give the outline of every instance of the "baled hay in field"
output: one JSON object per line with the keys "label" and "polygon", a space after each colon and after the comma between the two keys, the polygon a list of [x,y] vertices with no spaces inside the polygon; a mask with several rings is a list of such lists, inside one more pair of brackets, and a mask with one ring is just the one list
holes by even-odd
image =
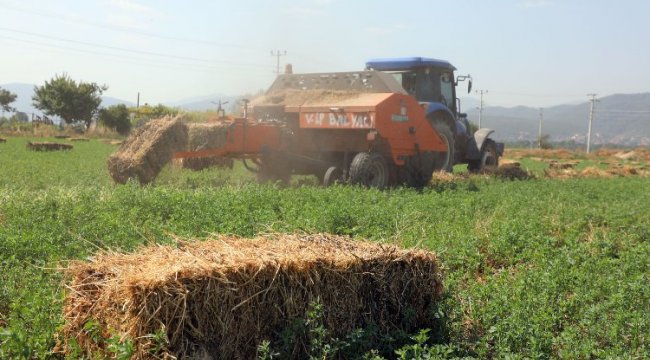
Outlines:
{"label": "baled hay in field", "polygon": [[131,178],[135,178],[142,184],[150,183],[172,158],[175,152],[184,150],[188,139],[187,128],[182,122],[180,117],[172,118],[168,117],[150,121],[130,135],[127,139],[108,160],[108,170],[115,182],[125,183]]}
{"label": "baled hay in field", "polygon": [[[296,320],[304,320],[310,305],[319,300],[323,307],[323,325],[336,337],[341,337],[357,328],[375,324],[381,333],[399,329],[411,331],[417,326],[432,326],[432,311],[442,292],[441,277],[435,254],[421,250],[404,250],[391,245],[381,245],[333,235],[318,234],[314,235],[275,235],[253,239],[243,239],[222,236],[209,241],[179,242],[178,247],[156,246],[145,248],[134,254],[99,254],[89,262],[73,262],[66,271],[69,282],[64,308],[64,350],[68,351],[72,339],[88,354],[102,353],[110,357],[105,342],[95,343],[83,325],[95,320],[104,339],[113,335],[133,340],[137,359],[153,357],[147,352],[155,347],[149,335],[164,330],[169,343],[156,354],[157,358],[186,358],[208,353],[214,359],[255,359],[257,345],[264,340],[279,341],[282,332]],[[297,337],[292,358],[305,358],[306,340]]]}
{"label": "baled hay in field", "polygon": [[70,138],[70,135],[62,134],[58,134],[60,135],[54,135],[54,138],[61,139],[65,139]]}
{"label": "baled hay in field", "polygon": [[628,152],[618,152],[613,155],[615,157],[621,160],[628,160],[636,158],[636,152],[634,151],[630,151]]}
{"label": "baled hay in field", "polygon": [[614,167],[604,169],[593,167],[587,167],[582,170],[570,169],[559,170],[557,169],[549,169],[545,170],[545,176],[552,178],[564,179],[575,178],[600,177],[610,177],[617,176],[621,177],[634,176],[649,176],[648,172],[642,167],[635,167],[624,165],[626,166]]}
{"label": "baled hay in field", "polygon": [[529,157],[540,159],[572,159],[580,157],[581,154],[565,149],[505,149],[505,156],[512,159],[520,159],[524,158]]}
{"label": "baled hay in field", "polygon": [[578,163],[576,162],[558,162],[554,160],[553,160],[549,162],[549,168],[552,169],[571,169],[575,168]]}
{"label": "baled hay in field", "polygon": [[54,151],[69,150],[73,149],[73,145],[69,144],[58,143],[52,142],[27,142],[27,149],[34,151]]}
{"label": "baled hay in field", "polygon": [[7,139],[0,137],[0,143],[6,143],[7,141]]}
{"label": "baled hay in field", "polygon": [[89,142],[90,140],[89,138],[81,137],[78,137],[74,138],[70,138],[69,140],[73,142]]}
{"label": "baled hay in field", "polygon": [[522,169],[519,163],[511,163],[507,164],[503,164],[498,167],[494,168],[487,168],[481,172],[498,178],[510,180],[528,180],[535,179],[535,176],[530,172],[524,169]]}

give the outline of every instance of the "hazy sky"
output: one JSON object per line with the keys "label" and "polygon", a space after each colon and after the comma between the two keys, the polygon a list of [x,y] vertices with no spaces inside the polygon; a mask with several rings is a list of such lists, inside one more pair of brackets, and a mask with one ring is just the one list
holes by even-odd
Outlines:
{"label": "hazy sky", "polygon": [[267,88],[274,78],[276,61],[270,50],[287,50],[280,63],[292,62],[295,72],[317,72],[361,70],[367,59],[378,57],[423,56],[450,60],[458,69],[457,74],[472,74],[475,89],[487,89],[486,104],[496,106],[546,106],[587,100],[586,93],[597,93],[601,96],[617,93],[650,92],[650,1],[550,0],[345,1],[341,0],[208,1],[136,0],[0,0],[0,84],[19,82],[40,84],[57,74],[66,73],[75,79],[109,85],[106,95],[135,102],[137,92],[141,93],[142,101],[152,103],[176,101],[197,96],[221,93],[235,95]]}

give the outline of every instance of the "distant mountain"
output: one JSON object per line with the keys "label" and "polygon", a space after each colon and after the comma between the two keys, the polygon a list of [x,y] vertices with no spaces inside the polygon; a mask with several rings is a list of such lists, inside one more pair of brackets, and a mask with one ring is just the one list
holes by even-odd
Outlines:
{"label": "distant mountain", "polygon": [[217,110],[219,101],[221,101],[223,109],[230,109],[235,102],[240,97],[231,95],[217,94],[211,95],[191,98],[164,104],[166,105],[183,109],[189,111],[194,111]]}
{"label": "distant mountain", "polygon": [[[595,107],[594,116],[592,124],[592,143],[597,144],[607,143],[632,146],[637,145],[650,146],[650,92],[640,94],[618,94],[600,98]],[[494,107],[487,107],[483,109],[482,126],[497,130],[495,136],[502,140],[528,140],[533,141],[537,140],[540,115],[540,110],[535,108],[520,106],[512,108]],[[580,104],[555,106],[543,109],[542,133],[550,135],[552,141],[573,140],[580,143],[586,142],[590,108],[590,102],[585,102]],[[477,106],[464,106],[463,111],[467,111],[470,121],[478,123],[478,111]]]}
{"label": "distant mountain", "polygon": [[[639,94],[617,94],[600,98],[596,105],[592,127],[592,143],[597,144],[607,143],[631,146],[639,145],[650,146],[650,92]],[[539,117],[539,109],[525,106],[509,107],[484,107],[481,126],[496,129],[495,138],[504,141],[536,141],[538,135]],[[586,142],[590,103],[586,101],[578,104],[566,104],[543,109],[542,133],[550,135],[552,141],[560,141],[573,140],[579,143]],[[206,96],[196,97],[174,102],[168,102],[163,105],[181,108],[188,111],[202,111],[212,109],[216,110],[218,101],[229,102],[223,108],[230,110],[236,108],[236,101],[241,97],[232,95],[215,94]],[[11,105],[19,111],[41,115],[41,111],[32,106],[33,84],[12,83],[0,85],[3,88],[17,94],[17,100]],[[478,124],[478,100],[470,98],[461,98],[461,111],[468,113],[469,120]],[[106,107],[117,104],[125,104],[129,106],[136,106],[132,102],[109,97],[102,97],[102,106]]]}

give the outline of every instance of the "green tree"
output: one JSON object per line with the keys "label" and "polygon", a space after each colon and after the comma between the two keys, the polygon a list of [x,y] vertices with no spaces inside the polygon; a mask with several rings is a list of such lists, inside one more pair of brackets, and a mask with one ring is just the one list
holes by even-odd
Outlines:
{"label": "green tree", "polygon": [[541,137],[538,137],[538,142],[539,148],[544,149],[552,149],[553,147],[550,140],[550,135],[548,134],[542,134]]}
{"label": "green tree", "polygon": [[26,113],[22,112],[16,112],[10,119],[10,121],[17,122],[21,122],[26,123],[24,122],[29,122],[29,117]]}
{"label": "green tree", "polygon": [[8,105],[15,101],[17,97],[17,95],[5,89],[1,88],[0,89],[0,106],[2,110],[2,112],[11,112],[15,111],[15,109]]}
{"label": "green tree", "polygon": [[151,106],[145,103],[144,105],[136,108],[135,107],[131,108],[131,112],[134,113],[134,123],[136,126],[140,126],[152,119],[155,119],[167,116],[175,116],[179,113],[178,109],[160,104],[155,106]]}
{"label": "green tree", "polygon": [[79,121],[84,122],[87,129],[90,125],[99,108],[102,93],[109,88],[105,85],[99,85],[96,83],[77,82],[71,79],[66,73],[62,75],[57,75],[48,82],[47,80],[44,85],[35,87],[32,99],[35,107],[43,111],[48,115],[60,116],[66,124],[71,124]]}
{"label": "green tree", "polygon": [[116,131],[122,135],[126,135],[130,132],[131,128],[130,116],[129,111],[126,105],[122,104],[118,104],[105,108],[99,110],[98,118],[100,123],[107,127]]}

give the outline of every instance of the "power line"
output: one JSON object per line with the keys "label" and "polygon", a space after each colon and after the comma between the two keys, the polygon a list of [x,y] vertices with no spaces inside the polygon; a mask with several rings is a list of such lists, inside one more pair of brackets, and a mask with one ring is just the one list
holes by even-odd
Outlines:
{"label": "power line", "polygon": [[[138,50],[98,44],[63,38],[40,34],[24,31],[0,27],[0,31],[12,32],[40,38],[77,44],[87,46],[112,50],[133,53],[150,56],[176,59],[210,63],[216,63],[232,65],[247,66],[268,68],[268,65],[236,62],[232,61],[198,58],[153,52],[142,50]],[[14,38],[13,40],[21,41]]]}
{"label": "power line", "polygon": [[[41,50],[46,48],[48,52],[75,54],[82,54],[100,57],[103,59],[107,57],[115,59],[123,63],[141,66],[152,67],[161,67],[175,69],[180,69],[186,71],[206,71],[223,70],[223,67],[212,66],[208,64],[201,64],[173,61],[165,61],[162,59],[153,60],[141,57],[110,53],[50,44],[22,39],[18,39],[0,35],[0,40],[4,40],[15,41],[21,44],[25,48],[29,48]],[[35,46],[26,45],[24,44],[30,44]]]}
{"label": "power line", "polygon": [[261,51],[262,49],[237,44],[223,43],[197,39],[184,37],[178,37],[157,33],[144,31],[128,27],[104,24],[100,24],[68,16],[62,13],[43,12],[10,6],[6,4],[0,4],[0,7],[14,11],[31,14],[46,18],[50,20],[54,20],[62,22],[70,23],[115,31],[124,32],[124,33],[141,35],[154,38],[177,41],[185,43],[190,42],[216,47],[225,47],[247,49]]}
{"label": "power line", "polygon": [[115,58],[124,63],[145,66],[161,66],[193,71],[200,70],[206,71],[209,70],[220,70],[216,66],[212,66],[208,64],[196,64],[167,61],[163,61],[162,59],[152,60],[146,58],[126,55],[103,52],[51,44],[36,41],[14,38],[0,35],[0,39],[15,41],[24,44],[29,44],[36,45],[35,49],[41,49],[45,48],[58,53],[75,53],[91,55],[103,57],[108,57]]}
{"label": "power line", "polygon": [[480,99],[479,116],[478,125],[479,129],[481,128],[482,114],[484,106],[483,95],[488,93],[488,90],[476,90],[476,93],[480,94]]}
{"label": "power line", "polygon": [[287,51],[286,50],[282,51],[278,50],[276,51],[271,51],[271,56],[275,56],[277,58],[276,75],[279,75],[280,73],[280,58],[281,56],[285,56],[287,55]]}
{"label": "power line", "polygon": [[543,108],[540,108],[539,111],[539,119],[538,138],[538,143],[540,150],[542,147],[542,131],[543,113]]}
{"label": "power line", "polygon": [[586,153],[589,154],[590,152],[591,135],[592,131],[592,126],[594,111],[595,103],[600,101],[596,99],[597,94],[593,93],[591,94],[587,94],[588,97],[590,97],[591,106],[590,109],[589,121],[587,138]]}

